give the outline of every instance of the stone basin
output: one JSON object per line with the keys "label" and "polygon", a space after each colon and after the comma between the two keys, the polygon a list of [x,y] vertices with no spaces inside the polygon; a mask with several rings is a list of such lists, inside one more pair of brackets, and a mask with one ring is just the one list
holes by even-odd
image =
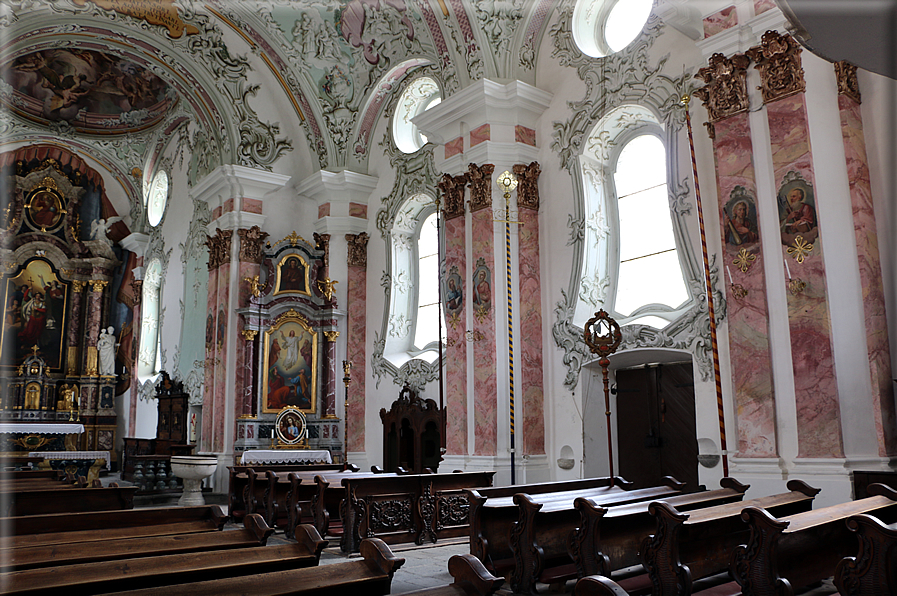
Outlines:
{"label": "stone basin", "polygon": [[206,504],[202,495],[202,480],[213,474],[217,468],[218,462],[217,457],[193,456],[171,456],[170,460],[172,473],[183,480],[184,487],[182,495],[178,502],[179,506],[200,506]]}

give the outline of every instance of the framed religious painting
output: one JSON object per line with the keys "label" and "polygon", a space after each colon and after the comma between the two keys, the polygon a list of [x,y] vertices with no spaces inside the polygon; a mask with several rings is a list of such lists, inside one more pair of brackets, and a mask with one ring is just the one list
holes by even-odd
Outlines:
{"label": "framed religious painting", "polygon": [[0,361],[5,365],[17,366],[37,348],[40,356],[44,359],[51,370],[58,370],[62,368],[69,283],[59,279],[52,265],[44,259],[36,258],[27,262],[16,275],[5,279],[3,310],[3,326],[0,332]]}
{"label": "framed religious painting", "polygon": [[27,193],[25,207],[26,220],[31,228],[46,233],[52,233],[58,231],[64,223],[66,211],[63,206],[62,195],[58,192],[56,183],[53,179],[48,177],[37,187]]}
{"label": "framed religious painting", "polygon": [[307,262],[302,256],[292,253],[284,256],[277,265],[276,270],[276,282],[274,288],[274,295],[285,293],[299,293],[310,295],[309,286],[309,268]]}
{"label": "framed religious painting", "polygon": [[306,413],[315,413],[317,403],[318,333],[312,330],[304,316],[292,309],[279,317],[272,326],[264,334],[263,413],[275,413],[286,407],[294,407]]}
{"label": "framed religious painting", "polygon": [[286,407],[279,412],[275,420],[275,424],[276,434],[281,444],[292,445],[297,445],[305,439],[307,434],[307,426],[305,414],[297,408],[293,407]]}

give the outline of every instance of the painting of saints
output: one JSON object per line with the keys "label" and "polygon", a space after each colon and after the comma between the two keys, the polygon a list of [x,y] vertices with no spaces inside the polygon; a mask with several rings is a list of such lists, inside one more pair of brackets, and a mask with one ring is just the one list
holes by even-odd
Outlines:
{"label": "painting of saints", "polygon": [[795,172],[789,172],[785,177],[785,182],[779,190],[778,197],[781,237],[783,245],[788,246],[794,243],[796,238],[800,235],[805,243],[814,243],[818,237],[818,222],[811,187]]}
{"label": "painting of saints", "polygon": [[50,367],[58,369],[61,365],[62,347],[62,336],[65,324],[64,318],[67,287],[58,280],[50,264],[42,259],[34,259],[27,264],[18,275],[7,280],[3,319],[2,347],[3,361],[8,364],[19,364],[37,346]]}
{"label": "painting of saints", "polygon": [[757,227],[755,210],[749,198],[744,195],[739,196],[723,213],[726,243],[735,246],[756,243],[759,239]]}
{"label": "painting of saints", "polygon": [[61,203],[57,196],[46,190],[42,189],[34,194],[28,206],[30,217],[36,227],[44,231],[54,228],[60,222],[62,213],[61,208]]}
{"label": "painting of saints", "polygon": [[463,300],[462,281],[460,275],[455,271],[448,277],[445,298],[447,311],[452,314],[460,311],[463,306]]}
{"label": "painting of saints", "polygon": [[315,402],[314,369],[316,365],[315,334],[298,322],[288,321],[266,332],[266,363],[264,408],[266,412],[275,411],[291,406],[307,411],[314,411]]}
{"label": "painting of saints", "polygon": [[307,292],[306,279],[306,267],[303,261],[297,256],[288,256],[281,264],[279,271],[279,284],[276,292]]}
{"label": "painting of saints", "polygon": [[489,280],[489,272],[485,265],[477,268],[474,278],[474,290],[473,303],[479,308],[484,309],[488,309],[491,299],[491,284]]}

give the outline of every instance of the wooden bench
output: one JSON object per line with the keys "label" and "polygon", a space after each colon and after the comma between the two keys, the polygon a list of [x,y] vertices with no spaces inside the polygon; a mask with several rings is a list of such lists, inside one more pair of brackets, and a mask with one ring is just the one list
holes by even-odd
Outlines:
{"label": "wooden bench", "polygon": [[742,519],[750,525],[750,538],[747,544],[738,546],[733,553],[730,570],[745,596],[765,594],[793,595],[794,590],[832,576],[840,560],[858,551],[857,534],[847,529],[846,520],[852,516],[864,513],[873,515],[886,523],[897,521],[897,492],[881,483],[868,486],[870,497],[833,506],[780,518],[774,517],[764,510],[756,507],[747,507],[741,514]]}
{"label": "wooden bench", "polygon": [[393,575],[406,561],[402,558],[396,557],[382,540],[375,539],[365,539],[360,546],[362,559],[319,566],[212,580],[114,593],[132,596],[171,596],[175,594],[188,594],[192,596],[220,596],[226,594],[251,594],[255,596],[292,595],[308,594],[313,595],[328,595],[377,596],[389,594]]}
{"label": "wooden bench", "polygon": [[108,540],[22,547],[6,550],[0,566],[3,571],[28,569],[158,555],[242,548],[253,546],[264,546],[274,529],[268,527],[260,515],[252,514],[244,518],[244,528],[226,531],[157,536],[118,538]]}
{"label": "wooden bench", "polygon": [[61,470],[55,470],[51,469],[43,470],[33,469],[35,470],[28,469],[24,470],[11,470],[0,473],[0,477],[4,480],[11,479],[23,479],[44,478],[48,478],[60,481],[65,478],[65,473]]}
{"label": "wooden bench", "polygon": [[[489,571],[498,575],[504,575],[514,567],[514,561],[509,542],[510,530],[519,517],[518,507],[513,503],[513,495],[521,492],[533,495],[581,489],[608,488],[612,480],[608,477],[597,478],[489,488],[468,491],[469,505],[470,553],[480,560]],[[631,488],[632,484],[617,476],[614,480],[614,487],[606,492],[622,492]]]}
{"label": "wooden bench", "polygon": [[448,569],[454,580],[451,585],[423,589],[411,592],[405,592],[406,596],[489,596],[495,593],[505,580],[491,575],[477,558],[469,554],[451,556],[448,563]]}
{"label": "wooden bench", "polygon": [[877,518],[866,514],[860,514],[849,518],[846,522],[848,529],[856,533],[858,537],[859,548],[856,556],[846,557],[839,562],[835,570],[834,583],[843,596],[872,596],[897,593],[897,527],[897,523],[888,525]]}
{"label": "wooden bench", "polygon": [[268,573],[317,566],[326,543],[311,526],[302,526],[296,532],[297,542],[285,545],[152,556],[12,572],[3,576],[5,593],[24,594],[40,594],[44,596],[66,596],[74,593],[95,594],[116,591],[151,588],[263,573]]}
{"label": "wooden bench", "polygon": [[436,542],[438,538],[460,536],[469,532],[468,501],[466,489],[491,486],[495,471],[439,474],[401,475],[394,477],[373,476],[360,478],[348,477],[341,479],[345,494],[340,510],[343,529],[340,544],[341,551],[348,553],[357,551],[360,539],[375,536],[389,543],[414,542],[421,545],[424,541]]}
{"label": "wooden bench", "polygon": [[[656,523],[654,534],[645,538],[640,547],[641,560],[648,575],[653,595],[666,596],[691,594],[699,580],[726,572],[735,547],[748,541],[750,531],[741,518],[741,511],[748,507],[761,508],[774,516],[785,516],[809,511],[818,490],[799,480],[790,480],[786,486],[788,492],[745,501],[700,509],[686,513],[677,505],[669,501],[653,503],[648,508]],[[736,585],[718,589],[739,591]],[[725,581],[730,579],[726,574]]]}
{"label": "wooden bench", "polygon": [[606,487],[530,495],[523,493],[514,494],[513,500],[518,508],[518,520],[511,526],[509,546],[514,558],[514,567],[511,576],[511,587],[515,592],[536,594],[536,582],[555,583],[576,577],[576,568],[568,552],[569,537],[579,524],[581,517],[575,506],[576,499],[591,498],[597,504],[608,506],[649,501],[680,494],[684,485],[671,477],[665,477],[663,485],[620,492],[611,491]]}
{"label": "wooden bench", "polygon": [[342,537],[343,528],[340,508],[345,496],[345,490],[341,484],[342,478],[352,478],[373,477],[386,478],[395,477],[400,474],[383,472],[363,473],[353,474],[317,474],[309,480],[305,473],[291,473],[288,510],[289,516],[287,535],[298,523],[312,523],[323,537]]}
{"label": "wooden bench", "polygon": [[67,513],[16,517],[0,520],[0,527],[8,528],[12,535],[7,537],[0,548],[10,548],[98,541],[127,537],[131,538],[217,531],[222,529],[227,519],[218,504],[205,506],[74,513]]}
{"label": "wooden bench", "polygon": [[43,490],[24,490],[4,493],[0,495],[8,500],[4,517],[45,514],[52,513],[98,511],[132,509],[134,496],[137,487],[126,487],[110,486],[101,488],[90,487],[74,489],[62,488]]}

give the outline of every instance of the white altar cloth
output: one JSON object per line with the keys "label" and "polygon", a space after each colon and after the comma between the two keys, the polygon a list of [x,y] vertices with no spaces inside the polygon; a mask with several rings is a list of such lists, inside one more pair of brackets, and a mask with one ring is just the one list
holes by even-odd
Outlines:
{"label": "white altar cloth", "polygon": [[0,423],[0,433],[37,433],[60,434],[81,434],[85,431],[83,424],[67,423],[45,423],[22,422],[18,423]]}
{"label": "white altar cloth", "polygon": [[29,452],[28,457],[42,457],[49,460],[98,459],[102,458],[105,459],[105,469],[109,471],[111,467],[110,462],[111,460],[109,451],[38,451],[36,452]]}
{"label": "white altar cloth", "polygon": [[331,453],[327,450],[250,450],[243,452],[240,460],[243,465],[254,463],[265,464],[298,463],[321,464],[328,464],[332,463]]}

